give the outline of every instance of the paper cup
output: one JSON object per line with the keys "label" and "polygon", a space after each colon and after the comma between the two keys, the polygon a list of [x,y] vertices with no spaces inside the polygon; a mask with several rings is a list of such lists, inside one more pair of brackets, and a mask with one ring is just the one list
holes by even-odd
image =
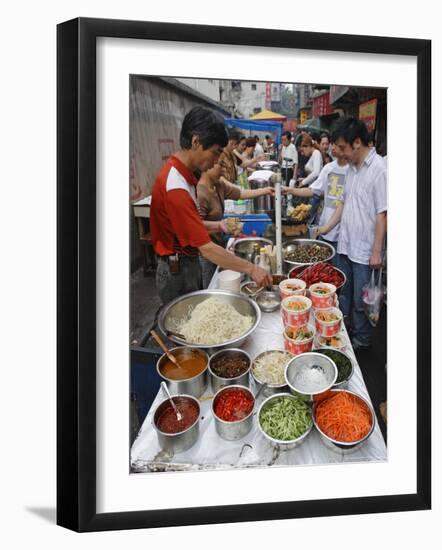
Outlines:
{"label": "paper cup", "polygon": [[[306,284],[304,280],[298,279],[287,279],[280,282],[279,287],[281,298],[282,300],[290,296],[300,295],[305,296],[306,290]],[[295,287],[293,286],[300,287],[295,289],[290,287]]]}
{"label": "paper cup", "polygon": [[[319,282],[314,284],[309,287],[309,294],[312,304],[315,309],[323,309],[335,306],[335,299],[336,287],[329,283],[323,283]],[[327,293],[317,292],[317,290],[320,289],[327,288]]]}
{"label": "paper cup", "polygon": [[[310,299],[303,296],[290,296],[281,301],[281,308],[283,320],[285,326],[299,327],[308,324],[310,316],[310,312],[312,305],[312,303]],[[290,309],[290,304],[299,303],[304,305],[304,309],[300,310]]]}
{"label": "paper cup", "polygon": [[302,327],[286,326],[284,330],[284,345],[286,350],[294,355],[298,355],[312,350],[315,333],[314,327],[311,325],[307,325],[308,330],[310,330],[312,334],[311,338],[304,340],[300,342],[295,341],[291,336],[298,330]]}
{"label": "paper cup", "polygon": [[[315,325],[316,331],[318,335],[327,337],[334,336],[341,331],[342,323],[342,314],[340,310],[334,307],[333,308],[321,309],[315,309]],[[320,319],[321,315],[325,313],[335,314],[338,318],[337,320],[329,321],[325,321]]]}

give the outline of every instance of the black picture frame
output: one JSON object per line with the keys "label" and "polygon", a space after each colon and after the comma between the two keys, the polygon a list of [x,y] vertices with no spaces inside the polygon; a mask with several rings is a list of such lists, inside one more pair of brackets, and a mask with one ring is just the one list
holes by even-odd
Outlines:
{"label": "black picture frame", "polygon": [[[258,29],[132,21],[81,18],[61,23],[57,29],[57,132],[58,230],[57,253],[57,317],[58,324],[57,347],[57,524],[79,532],[279,519],[419,510],[430,509],[431,502],[431,314],[431,41],[425,40]],[[348,52],[390,54],[416,57],[417,63],[417,217],[417,416],[417,492],[412,494],[275,503],[215,506],[201,508],[150,510],[96,514],[96,266],[96,161],[96,41],[98,37],[143,39]]]}

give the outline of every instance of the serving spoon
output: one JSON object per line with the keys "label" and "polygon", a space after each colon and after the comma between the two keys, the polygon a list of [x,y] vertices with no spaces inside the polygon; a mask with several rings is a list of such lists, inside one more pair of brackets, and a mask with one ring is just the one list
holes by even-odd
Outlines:
{"label": "serving spoon", "polygon": [[164,391],[168,398],[171,403],[176,415],[178,421],[181,421],[183,418],[183,416],[178,409],[169,391],[165,382],[163,382],[165,381],[161,382],[161,387],[163,391]]}
{"label": "serving spoon", "polygon": [[170,361],[178,367],[181,368],[181,366],[177,359],[170,352],[158,334],[153,330],[151,330],[151,334],[154,339],[158,344],[164,352]]}

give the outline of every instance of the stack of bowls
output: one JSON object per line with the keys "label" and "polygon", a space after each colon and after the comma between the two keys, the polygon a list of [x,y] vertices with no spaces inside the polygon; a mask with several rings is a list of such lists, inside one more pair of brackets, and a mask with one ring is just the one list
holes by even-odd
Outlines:
{"label": "stack of bowls", "polygon": [[240,287],[242,275],[240,272],[229,270],[224,270],[219,272],[218,279],[218,287],[223,290],[238,292],[240,291]]}

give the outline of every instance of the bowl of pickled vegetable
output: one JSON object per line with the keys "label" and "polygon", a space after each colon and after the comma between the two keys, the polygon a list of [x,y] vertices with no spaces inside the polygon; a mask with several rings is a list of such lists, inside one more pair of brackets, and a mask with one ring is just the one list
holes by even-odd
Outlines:
{"label": "bowl of pickled vegetable", "polygon": [[302,399],[289,393],[280,393],[271,396],[264,400],[259,409],[257,414],[258,420],[258,427],[262,435],[269,441],[272,446],[277,447],[281,450],[290,450],[300,445],[308,436],[313,426],[312,413],[309,403]]}
{"label": "bowl of pickled vegetable", "polygon": [[336,381],[333,386],[333,388],[343,388],[347,387],[349,381],[353,375],[354,370],[353,363],[350,357],[345,353],[339,350],[327,348],[321,348],[314,351],[325,355],[334,361],[338,371],[338,375]]}

